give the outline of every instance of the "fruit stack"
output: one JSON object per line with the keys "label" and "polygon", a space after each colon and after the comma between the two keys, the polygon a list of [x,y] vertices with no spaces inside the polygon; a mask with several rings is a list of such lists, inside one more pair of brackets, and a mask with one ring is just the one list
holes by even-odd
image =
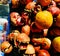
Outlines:
{"label": "fruit stack", "polygon": [[9,24],[10,28],[8,29],[10,29],[10,33],[6,36],[6,41],[2,42],[1,45],[1,51],[5,53],[5,56],[60,56],[60,0],[35,0],[37,1],[33,0],[21,0],[23,1],[19,0],[11,0],[10,9],[10,15],[8,16],[10,16],[9,20],[10,18]]}

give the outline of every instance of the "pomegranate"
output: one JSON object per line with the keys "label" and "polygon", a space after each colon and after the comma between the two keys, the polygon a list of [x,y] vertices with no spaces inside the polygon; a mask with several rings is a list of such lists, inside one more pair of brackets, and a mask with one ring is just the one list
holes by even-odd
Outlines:
{"label": "pomegranate", "polygon": [[60,28],[59,27],[55,27],[51,29],[49,33],[50,33],[50,36],[60,36]]}
{"label": "pomegranate", "polygon": [[56,26],[60,27],[60,14],[59,14],[56,19]]}
{"label": "pomegranate", "polygon": [[34,1],[32,2],[31,2],[26,5],[26,9],[30,10],[34,8],[36,3]]}
{"label": "pomegranate", "polygon": [[33,1],[34,0],[26,0],[26,4],[27,4]]}
{"label": "pomegranate", "polygon": [[34,44],[35,45],[40,45],[41,43],[41,47],[44,49],[49,49],[51,45],[51,40],[47,38],[40,38],[36,39],[38,38],[33,38],[32,41]]}
{"label": "pomegranate", "polygon": [[7,41],[5,41],[1,43],[1,51],[3,51],[5,53],[10,53],[11,52],[13,48],[11,44]]}
{"label": "pomegranate", "polygon": [[8,40],[11,44],[16,46],[16,40],[17,36],[21,35],[19,34],[21,33],[17,30],[13,30],[7,37]]}
{"label": "pomegranate", "polygon": [[19,4],[19,0],[11,0],[12,4],[12,8],[17,8],[18,7],[20,3]]}
{"label": "pomegranate", "polygon": [[41,11],[36,14],[36,17],[35,22],[36,26],[40,29],[47,29],[51,27],[53,22],[53,17],[51,13],[50,12],[45,10],[46,11]]}
{"label": "pomegranate", "polygon": [[44,49],[38,51],[38,56],[50,56],[49,52],[46,50],[42,50]]}
{"label": "pomegranate", "polygon": [[55,6],[56,8],[56,2],[52,0],[50,7],[51,6]]}
{"label": "pomegranate", "polygon": [[52,6],[47,9],[47,10],[52,13],[53,16],[58,15],[60,13],[60,9],[58,7]]}
{"label": "pomegranate", "polygon": [[20,50],[25,50],[26,49],[28,44],[29,44],[30,40],[30,39],[28,35],[24,33],[20,33],[20,35],[18,37],[17,35],[16,44]]}
{"label": "pomegranate", "polygon": [[10,18],[13,25],[17,26],[18,25],[17,22],[21,23],[20,22],[21,18],[19,14],[20,13],[15,12],[11,12],[10,14]]}
{"label": "pomegranate", "polygon": [[50,4],[51,0],[36,0],[43,6],[48,6]]}
{"label": "pomegranate", "polygon": [[27,48],[25,52],[25,55],[32,56],[36,56],[34,47],[32,47],[34,46],[30,44],[26,46],[28,47]]}
{"label": "pomegranate", "polygon": [[35,23],[36,22],[32,22],[30,26],[31,31],[34,32],[42,32],[42,30],[37,27]]}
{"label": "pomegranate", "polygon": [[30,26],[28,25],[26,25],[22,27],[22,32],[27,34],[28,36],[30,33]]}
{"label": "pomegranate", "polygon": [[60,0],[53,0],[57,3],[60,3]]}
{"label": "pomegranate", "polygon": [[54,38],[52,42],[52,44],[55,50],[60,53],[60,36],[58,36]]}

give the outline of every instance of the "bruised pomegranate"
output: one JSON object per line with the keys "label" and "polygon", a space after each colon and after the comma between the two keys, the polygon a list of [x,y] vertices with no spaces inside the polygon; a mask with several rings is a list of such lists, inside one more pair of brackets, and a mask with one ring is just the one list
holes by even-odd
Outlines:
{"label": "bruised pomegranate", "polygon": [[19,37],[18,35],[17,38],[16,43],[20,50],[25,50],[26,49],[28,44],[29,44],[30,40],[29,36],[28,35],[24,33],[20,33]]}

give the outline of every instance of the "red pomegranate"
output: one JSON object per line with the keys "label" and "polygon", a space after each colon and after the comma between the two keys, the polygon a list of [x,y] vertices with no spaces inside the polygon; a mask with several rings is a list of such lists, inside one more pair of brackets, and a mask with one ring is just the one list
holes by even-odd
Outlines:
{"label": "red pomegranate", "polygon": [[38,56],[50,56],[49,52],[46,50],[42,50],[44,49],[38,51]]}
{"label": "red pomegranate", "polygon": [[27,3],[34,1],[32,0],[26,0],[26,4],[29,4]]}
{"label": "red pomegranate", "polygon": [[60,13],[60,9],[58,7],[52,6],[47,9],[47,10],[51,12],[53,16],[54,15],[58,15]]}
{"label": "red pomegranate", "polygon": [[50,4],[51,0],[36,0],[43,6],[48,6]]}

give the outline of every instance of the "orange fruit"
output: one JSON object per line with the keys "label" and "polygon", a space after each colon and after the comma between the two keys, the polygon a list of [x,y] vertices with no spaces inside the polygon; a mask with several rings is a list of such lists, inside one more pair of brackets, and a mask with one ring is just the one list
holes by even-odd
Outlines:
{"label": "orange fruit", "polygon": [[39,3],[43,6],[48,6],[50,4],[51,0],[38,0]]}
{"label": "orange fruit", "polygon": [[51,13],[47,11],[41,11],[37,13],[36,16],[35,22],[36,26],[40,29],[47,29],[52,26],[53,21],[53,17]]}

